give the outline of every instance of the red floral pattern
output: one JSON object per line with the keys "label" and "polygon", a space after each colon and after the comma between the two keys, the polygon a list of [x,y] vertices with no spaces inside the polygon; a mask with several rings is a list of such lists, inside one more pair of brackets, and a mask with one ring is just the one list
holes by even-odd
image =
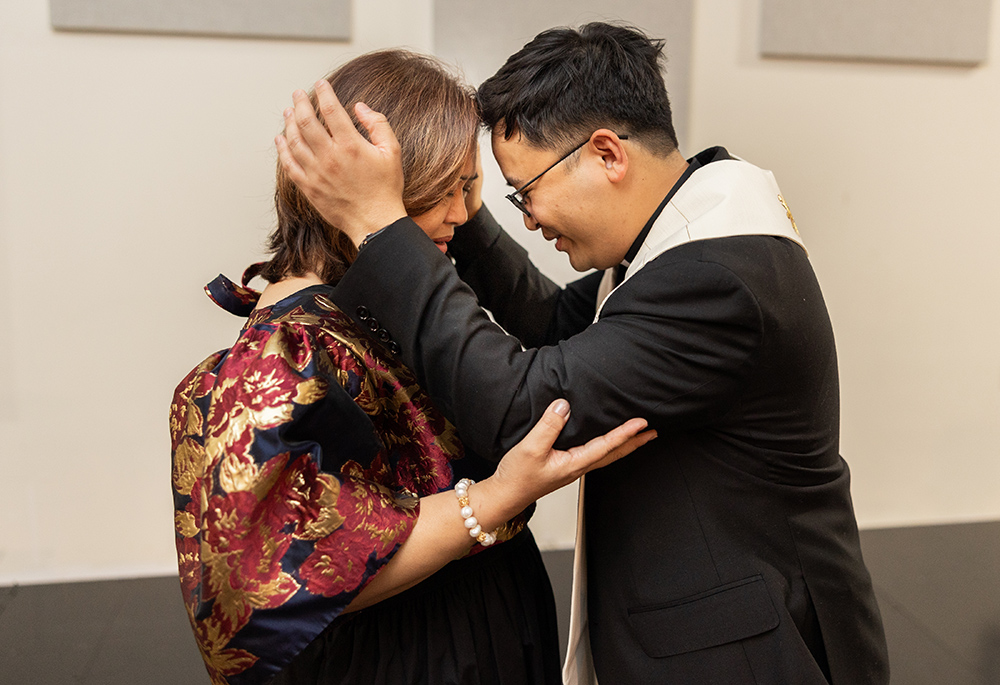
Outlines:
{"label": "red floral pattern", "polygon": [[[300,306],[277,317],[269,309],[254,311],[233,347],[207,358],[178,385],[170,411],[175,527],[181,588],[196,638],[213,684],[263,683],[344,609],[410,535],[417,510],[400,503],[403,489],[424,496],[452,486],[451,462],[463,454],[453,428],[431,405],[408,370],[379,352],[323,292],[303,297]],[[320,411],[333,393],[348,393],[368,417],[384,448],[363,463],[348,460],[334,473],[321,470],[322,456],[352,451],[321,431],[308,435],[309,417]],[[273,619],[266,610],[282,607],[281,640],[273,640]]]}

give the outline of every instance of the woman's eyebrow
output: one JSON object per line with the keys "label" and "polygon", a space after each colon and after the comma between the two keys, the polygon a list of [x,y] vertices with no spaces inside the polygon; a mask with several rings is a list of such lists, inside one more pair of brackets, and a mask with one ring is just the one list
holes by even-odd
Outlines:
{"label": "woman's eyebrow", "polygon": [[469,181],[477,179],[479,175],[480,174],[476,173],[470,176],[461,176],[460,179],[465,181]]}

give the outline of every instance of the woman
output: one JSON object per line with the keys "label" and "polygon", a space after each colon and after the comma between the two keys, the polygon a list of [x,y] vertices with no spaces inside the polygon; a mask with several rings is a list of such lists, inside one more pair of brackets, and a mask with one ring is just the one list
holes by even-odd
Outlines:
{"label": "woman", "polygon": [[[464,451],[453,426],[437,412],[397,356],[391,338],[367,311],[357,313],[367,332],[337,308],[335,283],[357,253],[352,243],[317,215],[279,167],[276,194],[278,226],[270,238],[271,261],[244,274],[243,288],[221,277],[207,287],[219,305],[248,318],[234,346],[207,358],[178,385],[171,411],[176,534],[182,589],[196,638],[214,683],[540,683],[560,681],[554,603],[538,550],[526,526],[533,500],[620,456],[653,437],[638,420],[567,454],[550,449],[569,409],[565,402],[555,402],[538,426],[497,465]],[[327,78],[348,107],[361,100],[386,115],[401,142],[407,211],[444,252],[455,226],[466,222],[465,194],[474,188],[477,117],[469,92],[434,60],[397,50],[359,56]],[[260,295],[244,286],[257,273],[270,283]]]}

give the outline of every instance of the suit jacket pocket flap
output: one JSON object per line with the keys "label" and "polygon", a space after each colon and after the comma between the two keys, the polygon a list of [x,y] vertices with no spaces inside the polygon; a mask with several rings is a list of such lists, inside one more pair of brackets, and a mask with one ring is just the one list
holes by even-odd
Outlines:
{"label": "suit jacket pocket flap", "polygon": [[762,576],[758,575],[714,588],[706,592],[665,604],[629,609],[629,618],[634,634],[647,655],[651,657],[666,657],[720,645],[754,636],[777,627],[779,619]]}

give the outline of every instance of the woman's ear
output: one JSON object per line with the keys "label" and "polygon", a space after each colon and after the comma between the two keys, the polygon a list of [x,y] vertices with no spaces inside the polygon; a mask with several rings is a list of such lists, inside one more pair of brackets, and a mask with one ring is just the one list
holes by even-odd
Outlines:
{"label": "woman's ear", "polygon": [[623,138],[610,129],[599,129],[593,133],[589,142],[592,152],[600,158],[603,164],[605,173],[610,181],[616,183],[624,179],[628,169],[629,163],[628,156],[623,142]]}

